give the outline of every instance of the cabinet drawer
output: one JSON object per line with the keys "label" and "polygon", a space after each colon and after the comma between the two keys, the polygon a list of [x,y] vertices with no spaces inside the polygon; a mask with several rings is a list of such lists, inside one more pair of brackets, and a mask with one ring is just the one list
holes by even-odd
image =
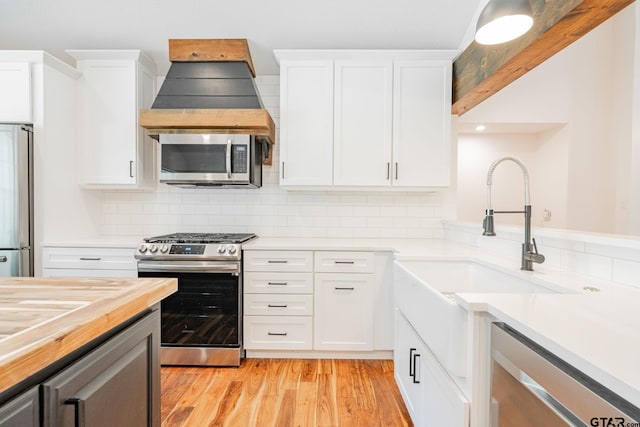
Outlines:
{"label": "cabinet drawer", "polygon": [[244,294],[244,310],[245,315],[262,315],[309,316],[313,314],[313,295],[263,294]]}
{"label": "cabinet drawer", "polygon": [[48,268],[43,270],[43,277],[76,277],[80,278],[84,277],[101,278],[137,278],[138,274],[137,270],[133,269],[122,270],[118,269],[100,269],[102,270],[94,269],[68,269]]}
{"label": "cabinet drawer", "polygon": [[283,294],[289,293],[294,294],[309,294],[313,293],[313,273],[293,273],[247,272],[244,276],[244,293]]}
{"label": "cabinet drawer", "polygon": [[319,251],[315,253],[315,272],[323,272],[332,273],[336,272],[343,273],[373,273],[374,269],[373,261],[374,256],[373,252],[355,252],[333,251]]}
{"label": "cabinet drawer", "polygon": [[244,316],[244,348],[250,350],[254,349],[269,350],[312,350],[312,317],[302,316]]}
{"label": "cabinet drawer", "polygon": [[112,269],[119,270],[137,270],[137,264],[134,258],[134,248],[110,248],[88,247],[45,247],[43,250],[43,269],[77,269],[108,270]]}
{"label": "cabinet drawer", "polygon": [[293,272],[312,272],[313,268],[313,256],[311,251],[244,251],[244,267],[245,271],[270,271]]}

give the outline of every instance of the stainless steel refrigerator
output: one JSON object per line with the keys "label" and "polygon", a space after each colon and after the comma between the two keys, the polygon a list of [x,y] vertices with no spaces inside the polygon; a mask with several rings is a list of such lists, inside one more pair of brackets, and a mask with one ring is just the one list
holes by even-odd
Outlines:
{"label": "stainless steel refrigerator", "polygon": [[34,276],[33,258],[33,130],[31,125],[9,124],[0,124],[0,277],[23,276]]}

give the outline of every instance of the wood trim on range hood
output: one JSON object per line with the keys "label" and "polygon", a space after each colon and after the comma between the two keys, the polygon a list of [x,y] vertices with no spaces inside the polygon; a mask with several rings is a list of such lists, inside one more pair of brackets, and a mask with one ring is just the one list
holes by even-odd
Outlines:
{"label": "wood trim on range hood", "polygon": [[169,39],[169,58],[171,62],[194,62],[217,61],[239,61],[247,63],[254,79],[256,74],[250,54],[247,39]]}
{"label": "wood trim on range hood", "polygon": [[[147,130],[148,134],[152,136],[170,133],[189,133],[196,134],[209,133],[250,134],[255,136],[257,140],[265,142],[269,145],[268,154],[263,159],[263,164],[272,164],[272,147],[275,142],[275,124],[269,112],[263,108],[190,108],[188,104],[185,109],[178,105],[174,108],[170,105],[164,105],[169,108],[159,108],[155,105],[150,109],[141,109],[139,115],[139,125]],[[256,77],[246,39],[189,39],[187,40],[169,40],[169,56],[172,63],[206,63],[245,62],[251,74],[245,72],[248,77]],[[256,104],[262,104],[257,96]],[[162,87],[158,95],[159,99],[162,91]],[[200,94],[199,90],[196,95]]]}
{"label": "wood trim on range hood", "polygon": [[140,113],[140,125],[148,130],[149,135],[157,135],[163,133],[245,133],[265,138],[269,144],[274,144],[275,124],[267,110],[263,109],[142,109]]}

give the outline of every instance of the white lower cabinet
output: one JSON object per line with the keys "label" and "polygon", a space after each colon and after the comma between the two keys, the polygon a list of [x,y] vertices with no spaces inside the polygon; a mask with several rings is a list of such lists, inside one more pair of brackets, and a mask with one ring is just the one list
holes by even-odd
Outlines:
{"label": "white lower cabinet", "polygon": [[66,246],[45,246],[42,251],[43,261],[43,277],[137,277],[137,264],[134,258],[135,247],[113,247],[79,246],[64,245]]}
{"label": "white lower cabinet", "polygon": [[372,252],[339,251],[315,251],[314,259],[314,348],[320,350],[357,351],[372,351],[374,347],[374,332],[373,299],[375,280]]}
{"label": "white lower cabinet", "polygon": [[321,350],[366,351],[373,351],[373,274],[315,273],[315,283],[314,304],[315,308],[314,325],[314,348]]}
{"label": "white lower cabinet", "polygon": [[313,251],[244,251],[243,332],[244,349],[249,350],[311,350],[313,343]]}
{"label": "white lower cabinet", "polygon": [[384,252],[362,251],[349,251],[245,250],[243,254],[244,346],[246,350],[307,350],[355,352],[389,351],[393,348],[392,299],[390,270],[391,254]]}
{"label": "white lower cabinet", "polygon": [[265,316],[279,315],[282,316],[311,316],[313,312],[313,295],[283,294],[246,294],[244,297],[244,311],[246,315]]}
{"label": "white lower cabinet", "polygon": [[246,350],[311,350],[312,346],[312,316],[260,316],[246,315],[244,318],[244,346]]}
{"label": "white lower cabinet", "polygon": [[400,310],[396,310],[396,341],[394,353],[394,375],[407,408],[416,427],[444,426],[455,427],[467,427],[469,423],[469,402],[440,364]]}

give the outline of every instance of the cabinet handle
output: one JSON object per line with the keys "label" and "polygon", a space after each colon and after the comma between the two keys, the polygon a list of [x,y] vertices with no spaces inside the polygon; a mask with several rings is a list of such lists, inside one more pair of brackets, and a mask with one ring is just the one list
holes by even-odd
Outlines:
{"label": "cabinet handle", "polygon": [[281,173],[282,175],[282,179],[285,179],[285,163],[286,162],[282,161],[282,169]]}
{"label": "cabinet handle", "polygon": [[333,262],[336,264],[351,264],[351,265],[355,264],[355,261],[337,261],[337,260]]}
{"label": "cabinet handle", "polygon": [[101,257],[80,257],[79,260],[84,261],[100,261],[101,259]]}
{"label": "cabinet handle", "polygon": [[272,304],[268,304],[268,308],[287,308],[287,305],[286,304],[282,305]]}
{"label": "cabinet handle", "polygon": [[418,349],[415,348],[410,348],[409,359],[409,376],[414,377],[414,370],[413,361],[414,363],[413,352],[414,352]]}
{"label": "cabinet handle", "polygon": [[354,287],[336,287],[333,289],[338,290],[354,290]]}
{"label": "cabinet handle", "polygon": [[286,332],[282,333],[278,333],[268,332],[268,336],[287,336],[287,333]]}
{"label": "cabinet handle", "polygon": [[390,164],[391,163],[387,162],[387,178],[385,179],[389,180],[390,178]]}
{"label": "cabinet handle", "polygon": [[0,262],[5,263],[3,262],[7,262],[7,260],[8,260],[6,256],[0,256]]}
{"label": "cabinet handle", "polygon": [[286,260],[268,260],[268,263],[271,264],[285,264],[289,262]]}
{"label": "cabinet handle", "polygon": [[397,162],[395,162],[395,180],[399,179],[398,178],[398,171],[399,167]]}
{"label": "cabinet handle", "polygon": [[288,284],[288,282],[268,282],[268,285],[271,286],[287,286]]}
{"label": "cabinet handle", "polygon": [[133,172],[133,163],[135,162],[131,161],[129,163],[130,175],[131,179],[132,178],[134,177]]}
{"label": "cabinet handle", "polygon": [[69,398],[64,401],[64,405],[74,405],[74,427],[81,427],[85,425],[85,409],[84,400],[77,398]]}
{"label": "cabinet handle", "polygon": [[418,384],[421,382],[415,378],[418,373],[416,368],[418,360],[421,356],[417,353],[416,353],[414,354],[413,355],[413,368],[414,366],[413,373],[413,383]]}

